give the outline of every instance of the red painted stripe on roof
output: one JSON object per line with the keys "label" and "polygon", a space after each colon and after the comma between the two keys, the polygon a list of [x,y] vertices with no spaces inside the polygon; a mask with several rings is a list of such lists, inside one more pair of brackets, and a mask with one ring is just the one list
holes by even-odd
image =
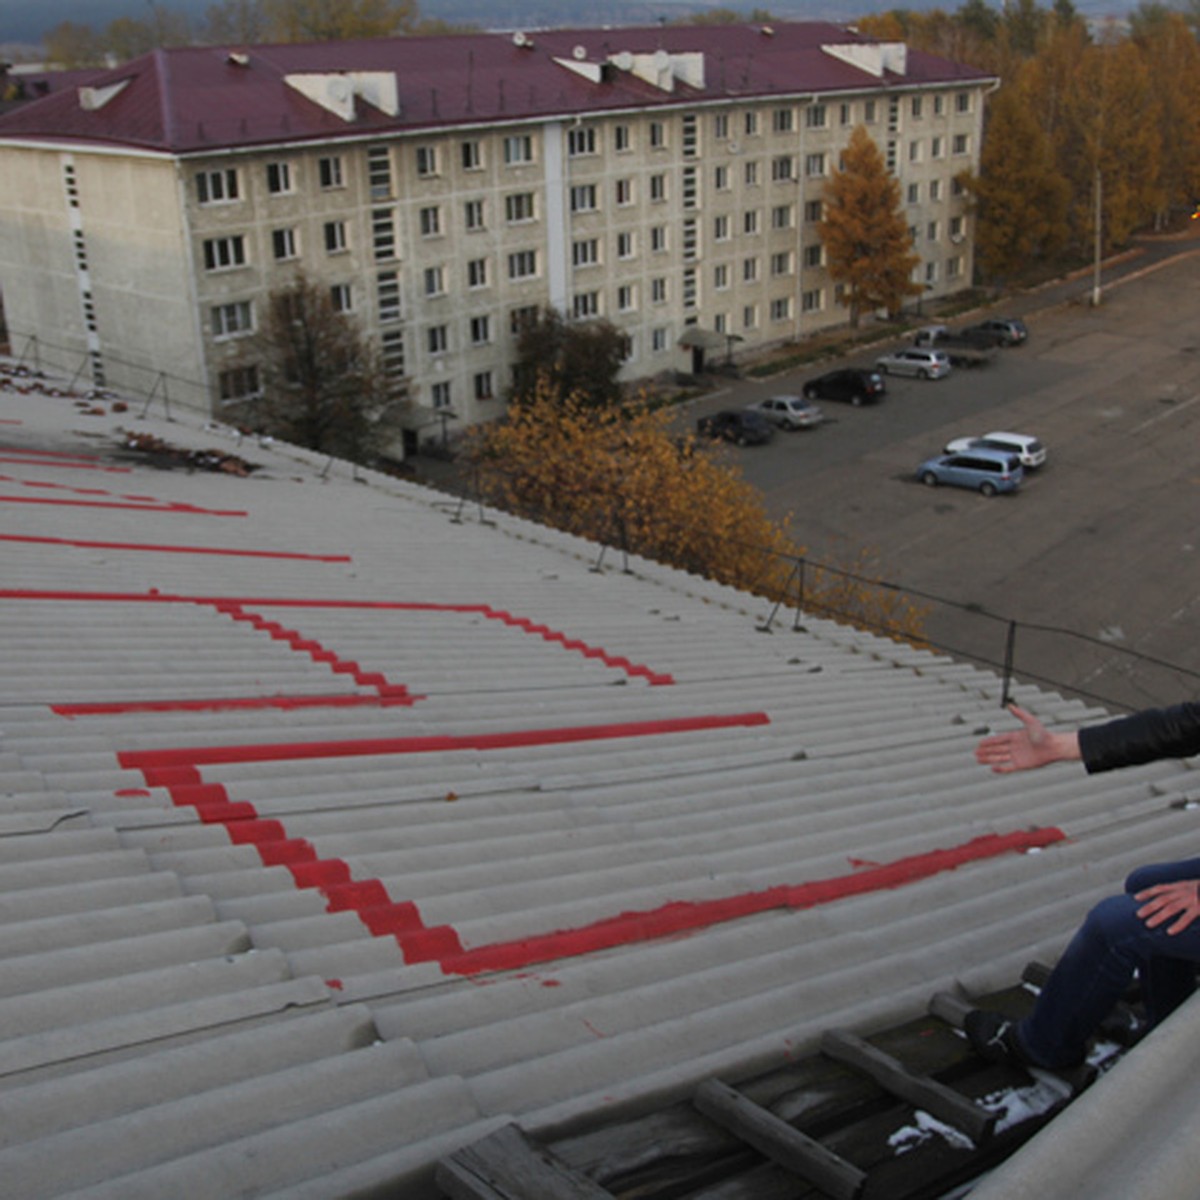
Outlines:
{"label": "red painted stripe on roof", "polygon": [[36,452],[30,451],[0,455],[0,463],[35,466],[42,468],[95,470],[114,473],[131,473],[132,468],[115,466],[98,461],[90,461],[82,459],[29,457]]}
{"label": "red painted stripe on roof", "polygon": [[114,509],[132,509],[151,512],[184,513],[224,517],[246,517],[249,513],[239,510],[214,510],[196,506],[172,504],[147,504],[117,501],[86,500],[42,497],[24,497],[0,495],[0,503],[35,504],[90,507]]}
{"label": "red painted stripe on roof", "polygon": [[490,750],[706,731],[716,729],[769,725],[769,717],[761,711],[645,721],[533,729],[463,735],[438,735],[333,741],[164,748],[118,752],[120,766],[137,769],[223,764],[409,754],[463,750]]}
{"label": "red painted stripe on roof", "polygon": [[211,555],[307,561],[327,563],[350,563],[353,557],[346,554],[328,554],[322,555],[280,551],[251,550],[235,548],[117,542],[77,539],[70,538],[0,534],[0,541],[128,551],[196,555]]}
{"label": "red painted stripe on roof", "polygon": [[[194,806],[204,822],[223,824],[232,842],[254,846],[265,866],[286,866],[298,887],[319,889],[330,912],[353,911],[373,935],[394,937],[407,963],[436,962],[446,974],[476,975],[483,972],[521,969],[555,960],[696,931],[773,910],[798,910],[831,903],[856,895],[898,888],[976,861],[1047,846],[1067,839],[1056,827],[979,836],[970,841],[831,878],[697,902],[680,901],[637,912],[629,912],[581,926],[467,949],[453,926],[426,926],[415,902],[393,900],[379,879],[354,880],[344,860],[318,858],[316,850],[306,839],[289,837],[282,821],[260,818],[250,803],[230,801],[223,785],[181,782],[169,788],[175,804]],[[148,784],[161,781],[153,768],[143,770]]]}
{"label": "red painted stripe on roof", "polygon": [[236,710],[274,710],[290,711],[323,708],[383,707],[410,706],[420,699],[399,688],[386,693],[382,687],[377,695],[369,695],[356,693],[331,695],[280,695],[264,697],[233,697],[175,700],[93,702],[55,704],[50,706],[52,712],[63,717],[143,713],[192,712]]}
{"label": "red painted stripe on roof", "polygon": [[251,598],[177,595],[159,592],[155,589],[141,593],[123,593],[12,589],[0,590],[0,599],[24,599],[93,602],[112,602],[183,603],[213,606],[224,612],[255,607],[311,608],[469,614],[476,614],[514,626],[572,651],[593,657],[613,668],[634,676],[644,677],[653,685],[670,685],[675,682],[671,674],[652,671],[648,666],[633,663],[626,657],[613,655],[526,619],[480,604],[423,603],[309,598]]}

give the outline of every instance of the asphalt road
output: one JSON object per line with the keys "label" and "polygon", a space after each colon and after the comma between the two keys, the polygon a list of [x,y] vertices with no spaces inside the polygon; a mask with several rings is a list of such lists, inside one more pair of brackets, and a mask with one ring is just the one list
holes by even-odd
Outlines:
{"label": "asphalt road", "polygon": [[[1032,331],[1026,346],[1001,351],[994,363],[932,382],[888,377],[889,395],[881,405],[859,408],[823,401],[829,421],[817,430],[779,434],[769,446],[729,450],[777,517],[791,516],[793,532],[812,560],[848,566],[867,553],[879,578],[951,603],[932,603],[925,624],[934,645],[992,664],[1003,663],[1010,620],[1017,622],[1014,661],[1019,675],[1089,697],[1111,708],[1170,702],[1200,693],[1200,252],[1194,241],[1161,245],[1105,274],[1100,306],[1086,304],[1091,278],[1022,298],[995,314],[1022,313]],[[988,499],[962,489],[924,486],[915,481],[915,467],[950,438],[996,429],[1035,434],[1048,446],[1048,462],[1013,495]],[[780,392],[798,392],[804,380],[837,363],[765,381],[738,381],[690,406],[687,419]],[[1039,631],[1042,626],[1074,631],[1079,637]],[[845,360],[868,364],[876,350]]]}

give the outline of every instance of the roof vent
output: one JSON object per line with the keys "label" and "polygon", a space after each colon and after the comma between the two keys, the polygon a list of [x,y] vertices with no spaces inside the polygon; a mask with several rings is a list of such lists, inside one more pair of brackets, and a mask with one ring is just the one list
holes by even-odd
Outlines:
{"label": "roof vent", "polygon": [[773,27],[769,25],[765,25],[760,28],[760,32],[763,36],[770,37],[775,37],[775,31]]}
{"label": "roof vent", "polygon": [[231,51],[227,54],[226,61],[229,65],[241,67],[245,67],[249,66],[249,55],[243,51]]}
{"label": "roof vent", "polygon": [[517,48],[524,49],[533,49],[533,42],[523,31],[516,31],[512,36],[512,42]]}

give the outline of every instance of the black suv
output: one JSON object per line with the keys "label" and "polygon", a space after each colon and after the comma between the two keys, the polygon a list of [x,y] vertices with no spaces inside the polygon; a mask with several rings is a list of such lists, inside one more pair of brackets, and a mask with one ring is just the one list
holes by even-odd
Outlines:
{"label": "black suv", "polygon": [[848,402],[855,406],[880,400],[886,394],[886,386],[882,376],[876,369],[846,368],[832,371],[807,382],[803,387],[803,395],[809,399],[823,399]]}
{"label": "black suv", "polygon": [[763,443],[771,440],[774,432],[769,422],[759,413],[747,410],[725,410],[700,418],[697,423],[698,434],[711,438],[721,438],[734,442],[740,446]]}

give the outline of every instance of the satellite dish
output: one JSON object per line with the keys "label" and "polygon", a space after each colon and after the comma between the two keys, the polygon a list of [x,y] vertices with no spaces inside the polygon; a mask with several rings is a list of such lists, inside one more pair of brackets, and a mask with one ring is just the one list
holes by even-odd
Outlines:
{"label": "satellite dish", "polygon": [[512,40],[514,45],[519,48],[523,48],[530,44],[529,40],[525,33],[516,30],[512,36]]}
{"label": "satellite dish", "polygon": [[587,55],[586,48],[582,45],[576,45],[573,49],[572,54],[575,60],[580,61],[586,59]]}
{"label": "satellite dish", "polygon": [[625,71],[631,71],[634,61],[632,53],[628,51],[622,51],[617,54],[613,60],[618,69]]}

